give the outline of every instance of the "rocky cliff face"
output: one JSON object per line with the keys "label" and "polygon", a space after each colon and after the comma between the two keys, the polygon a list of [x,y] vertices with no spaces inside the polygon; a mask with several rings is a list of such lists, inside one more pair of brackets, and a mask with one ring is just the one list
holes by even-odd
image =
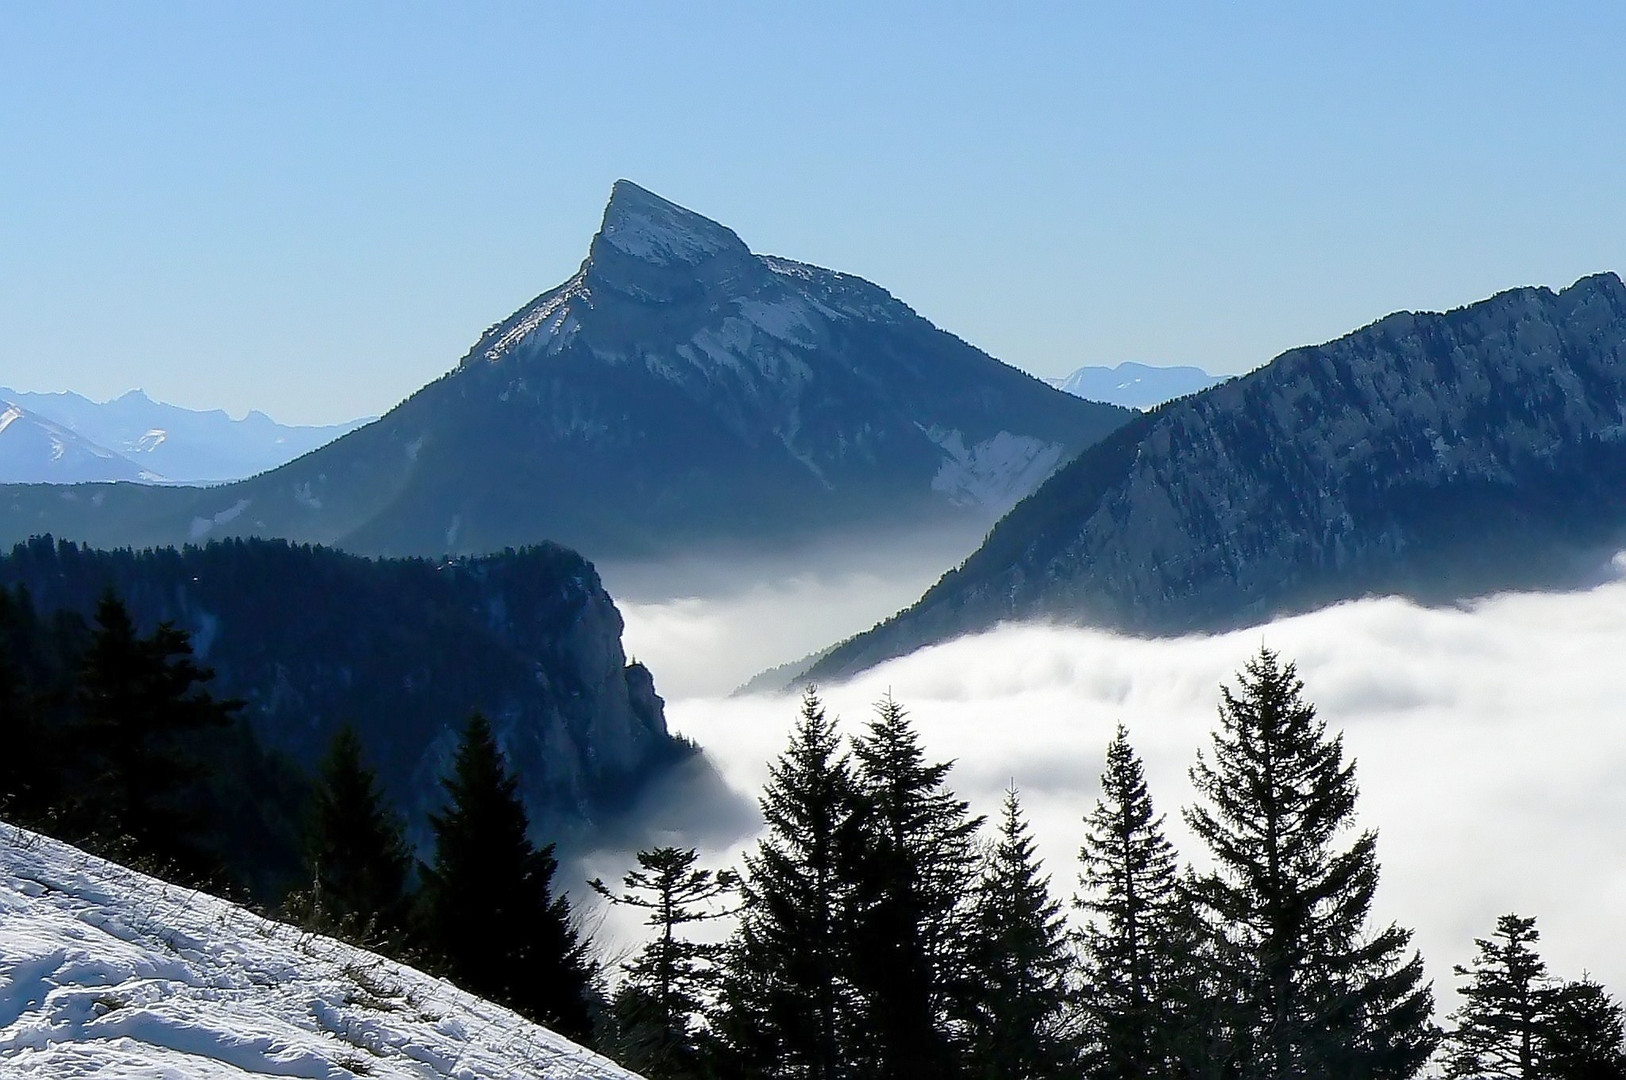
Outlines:
{"label": "rocky cliff face", "polygon": [[97,543],[174,543],[234,535],[273,535],[379,554],[480,553],[548,538],[600,559],[662,555],[719,544],[772,549],[826,531],[946,520],[988,525],[1068,458],[1130,418],[1129,411],[1075,399],[995,360],[923,319],[883,289],[852,276],[752,252],[731,230],[623,181],[616,186],[579,273],[485,332],[456,368],[368,427],[263,477],[206,491],[134,491],[120,486],[0,489],[0,540],[49,531]]}
{"label": "rocky cliff face", "polygon": [[168,619],[191,633],[196,652],[216,673],[216,692],[245,699],[249,718],[265,743],[310,766],[320,758],[339,726],[354,724],[388,789],[419,825],[441,798],[440,777],[446,773],[464,722],[477,709],[490,719],[541,829],[553,838],[586,828],[630,803],[645,778],[685,752],[667,733],[662,705],[648,670],[623,656],[621,618],[590,564],[570,551],[546,546],[479,559],[378,561],[269,541],[235,541],[179,550],[101,552],[41,540],[20,546],[0,561],[0,586],[25,585],[39,610],[90,611],[108,586],[124,598],[144,629]]}
{"label": "rocky cliff face", "polygon": [[1056,617],[1151,633],[1221,628],[1379,591],[1440,601],[1508,587],[1566,584],[1626,536],[1626,290],[1618,276],[1602,273],[1560,292],[1521,288],[1446,314],[1399,313],[1326,345],[1293,350],[1254,373],[1143,416],[1071,463],[999,524],[981,549],[906,612],[836,650],[814,672],[825,679],[933,641],[1012,618]]}

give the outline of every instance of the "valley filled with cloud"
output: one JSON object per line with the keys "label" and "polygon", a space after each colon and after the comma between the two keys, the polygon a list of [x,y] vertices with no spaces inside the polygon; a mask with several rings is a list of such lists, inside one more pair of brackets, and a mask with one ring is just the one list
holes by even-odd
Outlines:
{"label": "valley filled with cloud", "polygon": [[[1626,678],[1618,643],[1626,637],[1626,563],[1615,560],[1616,578],[1572,594],[1507,594],[1456,607],[1425,608],[1397,599],[1364,600],[1230,634],[1150,640],[1064,626],[1013,625],[920,651],[821,692],[848,731],[858,731],[887,692],[909,709],[933,757],[957,761],[949,783],[979,813],[992,815],[1007,784],[1019,786],[1057,896],[1072,896],[1082,817],[1094,803],[1105,746],[1120,721],[1145,760],[1151,789],[1182,859],[1202,866],[1206,858],[1180,817],[1193,798],[1187,772],[1215,726],[1219,688],[1264,644],[1296,663],[1308,698],[1358,762],[1360,827],[1378,829],[1382,879],[1375,916],[1413,928],[1435,983],[1441,1017],[1457,1004],[1450,965],[1465,962],[1501,913],[1537,915],[1542,953],[1555,973],[1571,979],[1587,972],[1611,986],[1626,983],[1626,941],[1611,931],[1626,904]],[[900,579],[814,577],[728,597],[633,605],[627,610],[629,648],[661,659],[655,670],[673,728],[697,741],[743,807],[752,804],[799,708],[796,695],[727,696],[731,658],[760,656],[772,641],[797,649],[796,613],[821,626],[860,613]],[[714,822],[696,822],[694,801],[670,800],[672,838],[702,846],[710,864],[731,866],[751,843],[748,812],[719,811]],[[711,692],[672,692],[668,687],[692,688],[710,682]]]}

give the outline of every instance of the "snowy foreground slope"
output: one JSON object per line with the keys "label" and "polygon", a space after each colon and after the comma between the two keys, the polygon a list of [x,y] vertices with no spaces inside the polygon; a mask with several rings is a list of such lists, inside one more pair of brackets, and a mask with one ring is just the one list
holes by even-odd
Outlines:
{"label": "snowy foreground slope", "polygon": [[231,903],[161,882],[25,830],[0,824],[0,1077],[237,1078],[252,1076],[410,1078],[597,1080],[633,1075],[562,1037],[442,981],[356,948],[261,918]]}

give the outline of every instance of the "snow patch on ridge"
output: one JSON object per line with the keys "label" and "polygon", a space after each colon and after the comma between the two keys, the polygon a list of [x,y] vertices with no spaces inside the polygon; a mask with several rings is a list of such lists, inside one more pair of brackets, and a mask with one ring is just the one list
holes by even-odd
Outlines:
{"label": "snow patch on ridge", "polygon": [[792,287],[806,293],[813,306],[828,318],[857,318],[869,321],[883,321],[904,319],[915,316],[915,312],[882,287],[859,277],[776,256],[756,256],[769,271],[793,283]]}
{"label": "snow patch on ridge", "polygon": [[189,530],[189,540],[194,541],[202,539],[215,527],[229,523],[241,515],[251,505],[252,499],[240,499],[233,506],[214,514],[211,518],[196,517],[192,520]]}
{"label": "snow patch on ridge", "polygon": [[631,1074],[552,1032],[423,973],[344,944],[265,919],[223,900],[170,885],[21,829],[0,826],[0,1056],[6,1078],[54,1078],[71,1075],[225,1077],[252,1075],[431,1080],[478,1077],[505,1080],[636,1080]]}
{"label": "snow patch on ridge", "polygon": [[568,305],[575,299],[591,304],[583,270],[557,289],[541,297],[519,315],[508,328],[480,353],[486,360],[495,361],[536,337],[548,340],[548,354],[558,354],[575,335],[580,325]]}
{"label": "snow patch on ridge", "polygon": [[997,516],[1003,514],[1038,487],[1059,465],[1065,448],[1061,444],[1003,431],[968,448],[961,432],[934,427],[920,429],[944,451],[945,458],[931,482],[931,489],[944,495],[955,505],[980,507]]}
{"label": "snow patch on ridge", "polygon": [[797,298],[788,297],[774,302],[747,299],[735,300],[735,305],[746,320],[759,329],[778,340],[809,348],[816,343],[815,330],[808,305]]}

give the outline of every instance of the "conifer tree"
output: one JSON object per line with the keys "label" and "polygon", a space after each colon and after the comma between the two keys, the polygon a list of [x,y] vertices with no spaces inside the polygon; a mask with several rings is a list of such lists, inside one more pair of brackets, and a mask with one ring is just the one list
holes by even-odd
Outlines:
{"label": "conifer tree", "polygon": [[852,885],[844,871],[843,849],[852,840],[854,777],[837,732],[814,688],[807,689],[787,748],[769,768],[769,778],[760,800],[767,831],[747,863],[741,890],[741,919],[731,955],[723,1027],[731,1051],[765,1076],[829,1080],[848,1075],[843,1062],[853,1054],[855,1004],[847,916],[852,906]]}
{"label": "conifer tree", "polygon": [[1276,1078],[1321,1075],[1381,1078],[1413,1076],[1428,1058],[1439,1037],[1430,1020],[1432,997],[1418,954],[1405,955],[1411,933],[1394,925],[1374,930],[1367,922],[1377,882],[1376,833],[1364,831],[1345,847],[1338,844],[1353,816],[1357,792],[1353,762],[1345,763],[1341,737],[1328,737],[1291,664],[1264,648],[1240,673],[1238,691],[1224,687],[1211,760],[1200,754],[1190,775],[1205,802],[1187,811],[1187,822],[1212,853],[1217,869],[1197,882],[1196,897],[1227,939],[1228,977],[1246,1008],[1237,1052],[1243,1076]]}
{"label": "conifer tree", "polygon": [[182,740],[190,734],[231,724],[242,703],[216,699],[204,688],[214,674],[194,661],[189,636],[167,621],[146,637],[139,636],[124,604],[109,590],[98,603],[91,642],[80,669],[78,702],[86,739],[98,763],[90,798],[88,830],[104,840],[130,844],[136,854],[171,863],[182,873],[196,875],[208,868],[196,783],[201,771]]}
{"label": "conifer tree", "polygon": [[719,947],[683,937],[682,927],[732,914],[714,903],[738,887],[738,877],[731,871],[715,872],[697,867],[698,851],[667,846],[637,853],[638,868],[624,875],[622,892],[614,892],[600,878],[589,882],[593,889],[612,903],[646,910],[646,925],[655,928],[656,936],[625,969],[629,979],[615,997],[615,1014],[620,1030],[622,1063],[657,1080],[672,1080],[700,1075],[702,1052],[699,1042],[702,1016],[718,974]]}
{"label": "conifer tree", "polygon": [[1175,963],[1178,885],[1174,850],[1163,834],[1163,817],[1156,813],[1145,781],[1143,766],[1130,745],[1126,729],[1120,724],[1107,752],[1100,797],[1086,820],[1086,836],[1080,851],[1082,893],[1076,902],[1090,917],[1080,934],[1086,970],[1082,998],[1092,1073],[1105,1078],[1133,1078],[1164,1074],[1174,1053],[1169,1037],[1176,1029]]}
{"label": "conifer tree", "polygon": [[[14,816],[13,820],[30,820],[35,816],[43,799],[39,787],[42,775],[53,771],[47,759],[47,735],[29,688],[24,681],[21,669],[11,655],[5,635],[0,633],[0,745],[6,748],[0,755],[0,814]],[[4,617],[9,594],[0,589],[0,620]]]}
{"label": "conifer tree", "polygon": [[968,977],[965,950],[976,863],[974,839],[981,822],[944,784],[952,763],[929,763],[904,709],[888,695],[876,704],[876,714],[865,735],[855,739],[861,840],[851,873],[855,883],[854,970],[864,1009],[863,1026],[873,1047],[857,1054],[858,1074],[890,1080],[932,1080],[956,1074],[958,1049],[954,1046],[949,1018]]}
{"label": "conifer tree", "polygon": [[1451,1017],[1457,1025],[1448,1038],[1447,1077],[1529,1080],[1542,1076],[1543,1038],[1552,983],[1534,945],[1540,938],[1533,919],[1509,913],[1498,918],[1495,931],[1489,939],[1476,939],[1477,955],[1470,966],[1454,965],[1454,973],[1468,980],[1458,991],[1465,1002]]}
{"label": "conifer tree", "polygon": [[374,773],[362,760],[362,744],[354,728],[346,725],[336,734],[321,768],[312,799],[307,855],[312,877],[314,914],[319,923],[374,947],[395,941],[405,925],[407,880],[412,858],[404,837],[404,820],[386,804]]}
{"label": "conifer tree", "polygon": [[1626,1016],[1621,1005],[1599,984],[1585,976],[1579,980],[1566,983],[1553,992],[1543,1041],[1546,1075],[1554,1080],[1626,1080]]}
{"label": "conifer tree", "polygon": [[1154,1030],[1154,1047],[1165,1055],[1158,1060],[1168,1075],[1186,1080],[1234,1080],[1250,1074],[1244,1054],[1251,1051],[1251,1004],[1238,984],[1237,973],[1243,969],[1238,944],[1211,922],[1210,915],[1195,898],[1200,877],[1189,868],[1180,875],[1168,910],[1160,950],[1167,965],[1163,980],[1161,1028]]}
{"label": "conifer tree", "polygon": [[445,784],[449,805],[430,819],[436,843],[434,866],[422,867],[427,942],[451,978],[469,990],[502,1003],[571,1038],[584,1041],[592,1032],[588,1006],[592,975],[586,948],[574,926],[567,897],[552,894],[557,865],[551,844],[538,850],[528,838],[528,819],[514,776],[510,774],[489,723],[478,713],[470,719]]}
{"label": "conifer tree", "polygon": [[1067,1031],[1068,979],[1073,963],[1061,904],[1052,898],[1013,784],[1006,793],[998,834],[976,890],[969,961],[977,983],[968,1020],[967,1074],[980,1080],[1037,1080],[1064,1075],[1075,1058]]}

